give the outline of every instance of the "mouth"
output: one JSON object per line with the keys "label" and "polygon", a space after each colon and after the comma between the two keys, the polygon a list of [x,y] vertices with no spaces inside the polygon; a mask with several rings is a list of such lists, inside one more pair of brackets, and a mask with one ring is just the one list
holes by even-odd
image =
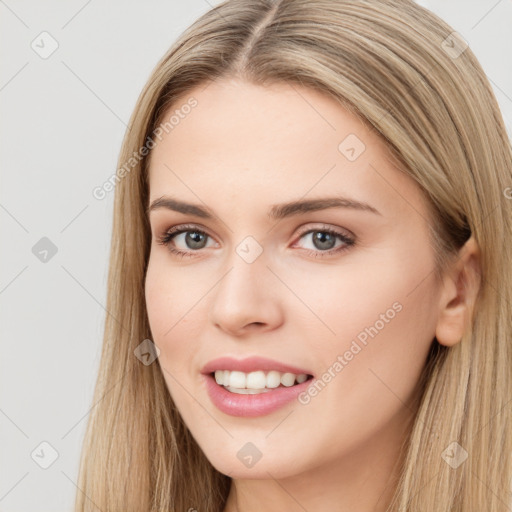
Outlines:
{"label": "mouth", "polygon": [[291,402],[309,386],[315,375],[307,370],[260,357],[253,357],[241,360],[226,357],[212,361],[206,365],[201,372],[205,379],[206,390],[212,403],[223,413],[233,416],[253,417],[269,414],[283,407]]}
{"label": "mouth", "polygon": [[274,370],[267,372],[259,370],[247,373],[241,371],[217,370],[210,374],[215,380],[217,384],[232,393],[243,394],[258,394],[271,392],[273,390],[282,387],[288,388],[305,382],[314,376],[304,373],[295,374],[290,372],[281,372]]}

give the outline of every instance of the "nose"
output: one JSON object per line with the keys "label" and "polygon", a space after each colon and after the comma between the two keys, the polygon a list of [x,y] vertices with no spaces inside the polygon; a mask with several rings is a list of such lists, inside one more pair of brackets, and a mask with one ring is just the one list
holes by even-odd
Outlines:
{"label": "nose", "polygon": [[213,292],[210,319],[214,326],[233,336],[241,336],[247,333],[255,331],[263,332],[274,329],[282,323],[283,319],[282,305],[279,298],[282,291],[279,286],[279,281],[267,266],[267,261],[263,253],[254,261],[249,263],[234,253],[229,261],[229,269],[224,275]]}

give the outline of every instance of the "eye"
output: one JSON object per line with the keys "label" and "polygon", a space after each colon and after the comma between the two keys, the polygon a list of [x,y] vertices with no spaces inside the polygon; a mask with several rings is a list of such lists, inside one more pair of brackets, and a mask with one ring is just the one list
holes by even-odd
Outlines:
{"label": "eye", "polygon": [[[204,249],[206,240],[211,237],[204,231],[197,228],[197,226],[191,225],[182,225],[170,228],[170,229],[157,239],[157,243],[166,246],[171,253],[184,257],[189,257],[193,255],[192,252]],[[185,244],[185,249],[191,249],[192,253],[189,251],[177,249],[171,242],[174,244],[176,239],[180,243]]]}
{"label": "eye", "polygon": [[[299,240],[304,239],[310,241],[312,248],[306,248],[307,253],[315,257],[323,257],[342,252],[346,250],[355,244],[355,239],[347,234],[328,227],[323,226],[316,228],[307,230],[300,235]],[[341,242],[337,245],[336,245],[337,241]]]}
{"label": "eye", "polygon": [[[161,236],[157,238],[157,243],[166,246],[172,254],[182,257],[192,257],[196,253],[207,247],[207,240],[213,238],[203,230],[194,225],[182,225],[172,227]],[[345,233],[326,226],[322,226],[305,231],[300,234],[299,240],[309,238],[313,248],[305,248],[307,253],[315,257],[324,257],[339,253],[348,249],[355,244],[355,238]],[[181,244],[185,246],[180,249],[175,246]]]}

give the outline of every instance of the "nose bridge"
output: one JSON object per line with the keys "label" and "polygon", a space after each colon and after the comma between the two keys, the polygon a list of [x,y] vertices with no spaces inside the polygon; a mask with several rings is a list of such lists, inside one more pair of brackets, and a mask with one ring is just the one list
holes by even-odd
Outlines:
{"label": "nose bridge", "polygon": [[227,271],[221,279],[215,292],[211,311],[212,321],[219,326],[227,330],[236,331],[251,323],[273,324],[279,319],[279,307],[275,293],[269,293],[273,288],[273,284],[268,281],[274,277],[267,267],[267,260],[265,252],[261,244],[253,236],[247,236],[237,245],[233,249],[226,261]]}
{"label": "nose bridge", "polygon": [[267,260],[263,247],[253,236],[246,236],[239,244],[234,247],[226,261],[226,265],[229,270],[228,272],[219,284],[219,294],[222,293],[227,298],[233,298],[237,303],[242,303],[259,300],[268,290],[268,286],[264,286],[268,276],[265,275],[270,273],[266,266]]}

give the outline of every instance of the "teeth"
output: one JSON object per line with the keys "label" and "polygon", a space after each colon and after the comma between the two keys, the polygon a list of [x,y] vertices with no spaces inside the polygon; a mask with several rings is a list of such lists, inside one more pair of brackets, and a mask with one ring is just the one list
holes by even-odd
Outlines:
{"label": "teeth", "polygon": [[285,387],[291,387],[296,383],[300,384],[307,380],[307,374],[282,373],[277,371],[270,371],[266,373],[263,371],[256,371],[248,373],[238,371],[218,370],[215,373],[215,379],[218,384],[223,386],[231,392],[242,394],[255,394],[279,387],[281,385]]}
{"label": "teeth", "polygon": [[247,374],[246,385],[247,389],[264,389],[266,386],[266,377],[264,371],[257,371]]}
{"label": "teeth", "polygon": [[294,385],[295,381],[295,375],[291,373],[284,373],[281,377],[281,383],[283,386],[290,387]]}
{"label": "teeth", "polygon": [[239,388],[246,388],[246,384],[247,378],[245,373],[238,371],[231,371],[229,375],[229,385],[230,387]]}
{"label": "teeth", "polygon": [[307,379],[307,375],[305,374],[301,374],[297,375],[296,379],[299,384],[305,382]]}
{"label": "teeth", "polygon": [[281,383],[281,376],[280,372],[275,371],[271,371],[267,374],[266,379],[266,387],[270,388],[274,388],[278,387]]}

